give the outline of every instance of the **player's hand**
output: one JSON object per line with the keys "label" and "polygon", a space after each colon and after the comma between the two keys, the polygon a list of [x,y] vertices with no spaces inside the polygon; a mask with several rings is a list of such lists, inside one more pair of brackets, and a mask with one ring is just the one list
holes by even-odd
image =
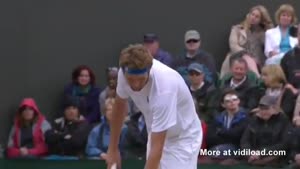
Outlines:
{"label": "player's hand", "polygon": [[253,162],[259,159],[260,159],[260,157],[256,155],[252,155],[254,156],[250,156],[248,160],[249,163]]}
{"label": "player's hand", "polygon": [[114,151],[108,150],[107,154],[104,156],[101,157],[106,161],[107,167],[107,169],[112,169],[110,168],[114,165],[112,164],[117,164],[117,168],[121,168],[121,160],[120,153],[117,149],[117,151]]}
{"label": "player's hand", "polygon": [[20,153],[23,157],[24,156],[28,155],[28,149],[26,147],[22,147],[21,149],[20,147]]}
{"label": "player's hand", "polygon": [[101,153],[100,155],[100,159],[106,159],[107,155],[106,153]]}
{"label": "player's hand", "polygon": [[279,54],[279,52],[275,50],[274,50],[270,52],[269,53],[269,57],[272,57],[278,54]]}

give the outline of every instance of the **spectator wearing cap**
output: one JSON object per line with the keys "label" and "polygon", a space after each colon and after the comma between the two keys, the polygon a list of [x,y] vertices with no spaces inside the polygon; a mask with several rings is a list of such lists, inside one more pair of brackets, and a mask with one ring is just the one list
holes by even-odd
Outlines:
{"label": "spectator wearing cap", "polygon": [[162,49],[160,47],[159,39],[157,35],[153,33],[148,33],[144,35],[144,37],[143,41],[144,45],[150,52],[154,58],[155,59],[163,63],[168,66],[171,66],[173,61],[173,59],[171,55],[166,51],[165,51]]}
{"label": "spectator wearing cap", "polygon": [[[290,129],[290,123],[288,119],[278,108],[277,103],[277,99],[270,95],[266,95],[261,98],[259,102],[258,111],[255,115],[250,121],[241,139],[241,148],[248,150],[255,150],[260,152],[264,151],[267,153],[270,151],[288,150],[288,136]],[[262,165],[260,166],[269,165],[276,165],[281,162],[280,156],[274,156],[258,154],[253,154],[245,157],[248,163],[252,165]]]}
{"label": "spectator wearing cap", "polygon": [[187,68],[190,64],[195,62],[203,65],[207,67],[207,68],[210,72],[211,75],[207,75],[207,79],[208,79],[210,83],[214,83],[215,80],[217,80],[217,74],[216,65],[214,57],[200,48],[201,44],[201,41],[199,32],[195,30],[190,30],[185,33],[184,41],[186,50],[186,51],[184,55],[179,57],[175,62],[173,66],[173,68],[179,72],[183,77],[188,84],[189,84],[188,77],[188,73]]}
{"label": "spectator wearing cap", "polygon": [[53,124],[53,128],[46,133],[46,141],[48,145],[51,154],[53,154],[46,159],[53,159],[57,158],[66,159],[70,158],[70,156],[77,158],[84,156],[84,151],[87,140],[88,134],[90,130],[90,126],[89,124],[80,113],[79,109],[76,103],[69,102],[66,106],[64,112],[64,116],[54,120]]}
{"label": "spectator wearing cap", "polygon": [[211,120],[212,116],[212,112],[215,106],[215,102],[212,99],[212,93],[214,92],[215,88],[214,84],[210,83],[209,81],[205,79],[210,72],[207,69],[204,65],[197,63],[193,63],[188,66],[188,76],[190,83],[190,91],[194,99],[196,107],[197,112],[200,117],[200,119],[205,121],[207,122]]}
{"label": "spectator wearing cap", "polygon": [[[211,124],[208,125],[207,138],[207,142],[209,149],[214,150],[218,150],[222,152],[225,151],[232,151],[236,150],[240,148],[240,139],[247,125],[248,118],[247,117],[247,112],[242,108],[239,105],[240,100],[238,96],[236,91],[232,89],[226,89],[222,95],[222,100],[221,104],[225,110],[217,115],[215,117]],[[237,162],[236,159],[238,158],[233,155],[223,156],[224,155],[214,157],[214,161],[223,164],[232,164]]]}
{"label": "spectator wearing cap", "polygon": [[230,58],[230,73],[226,75],[221,79],[220,84],[220,89],[223,90],[227,88],[230,88],[235,90],[238,94],[241,101],[241,106],[245,108],[248,108],[247,104],[247,95],[250,89],[251,89],[256,86],[257,86],[258,80],[255,74],[255,73],[252,72],[248,70],[248,66],[246,60],[242,57],[248,53],[244,51],[241,51],[236,53]]}

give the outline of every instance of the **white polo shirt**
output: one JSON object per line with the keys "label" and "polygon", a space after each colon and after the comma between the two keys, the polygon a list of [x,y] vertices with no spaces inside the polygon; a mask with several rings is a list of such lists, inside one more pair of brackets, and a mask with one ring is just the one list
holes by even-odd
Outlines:
{"label": "white polo shirt", "polygon": [[164,151],[173,151],[181,147],[190,151],[201,146],[202,134],[201,124],[196,112],[192,96],[185,82],[179,73],[160,62],[154,59],[153,60],[153,64],[149,76],[149,80],[142,90],[136,92],[131,89],[127,82],[121,69],[119,71],[118,77],[117,92],[118,96],[124,99],[131,98],[143,114],[145,119],[148,133],[155,132],[159,132],[167,130],[167,135],[166,137]]}

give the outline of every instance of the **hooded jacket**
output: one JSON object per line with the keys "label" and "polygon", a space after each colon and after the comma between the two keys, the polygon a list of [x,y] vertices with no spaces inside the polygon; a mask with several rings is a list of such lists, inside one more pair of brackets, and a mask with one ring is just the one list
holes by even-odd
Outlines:
{"label": "hooded jacket", "polygon": [[[36,117],[36,119],[32,125],[32,147],[26,147],[28,150],[28,155],[31,156],[38,156],[36,157],[42,156],[47,154],[48,150],[45,140],[44,133],[51,128],[50,124],[49,124],[39,110],[35,102],[32,98],[28,98],[24,99],[19,107],[19,109],[25,106],[30,108],[33,109]],[[8,158],[15,158],[21,156],[20,150],[22,142],[22,129],[21,122],[18,116],[18,114],[17,113],[15,118],[14,123],[10,132],[8,144],[7,149],[7,154]]]}

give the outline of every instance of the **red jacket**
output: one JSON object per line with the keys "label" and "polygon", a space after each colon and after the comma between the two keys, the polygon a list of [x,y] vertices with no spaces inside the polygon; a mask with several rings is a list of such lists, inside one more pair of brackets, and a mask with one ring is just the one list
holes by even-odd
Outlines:
{"label": "red jacket", "polygon": [[[22,102],[19,108],[26,106],[32,108],[35,112],[37,116],[37,120],[33,126],[32,132],[33,138],[33,148],[28,149],[28,155],[37,156],[42,156],[47,154],[48,150],[47,146],[45,142],[44,134],[42,128],[45,127],[50,127],[49,123],[47,122],[45,118],[40,112],[34,100],[30,98],[25,98]],[[9,137],[9,141],[7,150],[7,154],[8,158],[12,158],[21,156],[20,155],[20,145],[21,137],[20,139],[21,134],[20,123],[20,119],[16,116],[12,130]]]}

